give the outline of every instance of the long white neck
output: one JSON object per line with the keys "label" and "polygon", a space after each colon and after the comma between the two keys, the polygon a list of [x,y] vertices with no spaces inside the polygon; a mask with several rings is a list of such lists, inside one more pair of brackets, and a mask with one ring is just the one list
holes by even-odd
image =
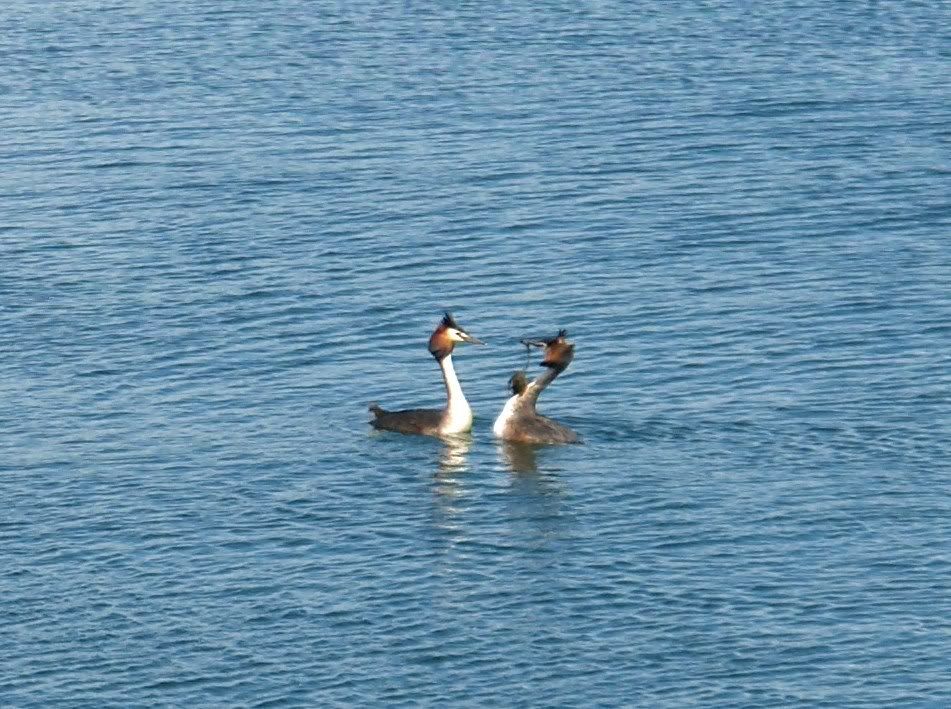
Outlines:
{"label": "long white neck", "polygon": [[457,433],[470,430],[472,423],[472,413],[454,369],[451,353],[439,360],[439,364],[442,372],[447,393],[447,399],[446,418],[443,427],[445,433]]}

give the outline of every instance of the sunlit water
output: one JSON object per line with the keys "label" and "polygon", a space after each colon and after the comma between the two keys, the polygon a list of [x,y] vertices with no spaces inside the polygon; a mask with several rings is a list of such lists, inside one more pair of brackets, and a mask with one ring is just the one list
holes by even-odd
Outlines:
{"label": "sunlit water", "polygon": [[[304,706],[417,704],[439,706],[946,706],[951,700],[951,401],[951,90],[951,13],[944,3],[704,2],[376,3],[8,2],[0,11],[0,338],[0,600],[0,706]],[[519,337],[549,335],[563,326],[578,345],[573,365],[540,400],[543,411],[583,433],[587,445],[536,450],[499,448],[490,435],[511,372],[525,363]],[[442,380],[424,344],[445,307],[489,347],[458,349],[455,364],[477,416],[471,440],[456,443],[368,432],[366,406],[440,405]]]}

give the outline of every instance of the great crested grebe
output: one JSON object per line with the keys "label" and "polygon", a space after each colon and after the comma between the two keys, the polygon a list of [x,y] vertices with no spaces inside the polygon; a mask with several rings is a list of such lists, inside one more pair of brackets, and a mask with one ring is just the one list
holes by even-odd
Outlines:
{"label": "great crested grebe", "polygon": [[523,341],[528,346],[544,346],[545,350],[542,364],[547,370],[529,383],[523,371],[517,371],[509,381],[513,392],[494,424],[493,430],[496,437],[509,442],[528,444],[561,444],[582,442],[581,437],[569,428],[537,413],[536,404],[539,395],[551,382],[565,370],[573,359],[574,345],[566,340],[567,332],[561,329],[555,337],[539,341]]}
{"label": "great crested grebe", "polygon": [[412,409],[388,412],[374,403],[368,407],[375,417],[370,423],[375,429],[395,431],[406,434],[441,436],[463,433],[471,429],[473,419],[471,409],[464,395],[453,366],[451,354],[456,343],[485,344],[470,335],[454,321],[451,315],[447,312],[429,339],[429,351],[437,361],[442,372],[447,394],[447,406],[442,409]]}

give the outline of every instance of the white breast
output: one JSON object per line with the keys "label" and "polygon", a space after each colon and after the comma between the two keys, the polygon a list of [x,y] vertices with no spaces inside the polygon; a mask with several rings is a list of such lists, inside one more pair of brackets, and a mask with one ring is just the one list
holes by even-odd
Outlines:
{"label": "white breast", "polygon": [[495,436],[500,438],[504,437],[507,426],[514,416],[519,396],[515,395],[508,400],[496,420],[493,426],[493,432]]}
{"label": "white breast", "polygon": [[442,425],[440,427],[440,433],[446,435],[450,435],[467,432],[472,429],[473,418],[471,409],[464,397],[455,397],[450,400]]}

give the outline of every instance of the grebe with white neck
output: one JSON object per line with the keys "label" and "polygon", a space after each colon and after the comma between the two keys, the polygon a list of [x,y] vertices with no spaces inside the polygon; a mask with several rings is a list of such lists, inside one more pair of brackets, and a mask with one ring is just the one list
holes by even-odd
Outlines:
{"label": "grebe with white neck", "polygon": [[392,431],[408,434],[439,436],[456,435],[471,430],[473,419],[471,408],[465,397],[453,366],[452,353],[456,343],[485,344],[470,335],[454,321],[451,315],[447,312],[429,339],[429,350],[440,366],[447,394],[447,405],[442,409],[413,409],[394,411],[386,411],[373,403],[368,407],[375,417],[370,423],[375,429]]}
{"label": "grebe with white neck", "polygon": [[531,445],[581,443],[581,437],[570,428],[537,413],[536,404],[538,397],[568,366],[573,359],[574,345],[566,340],[567,332],[561,329],[556,337],[538,341],[522,341],[528,346],[543,346],[545,350],[542,364],[547,369],[530,383],[522,370],[517,371],[509,381],[513,394],[509,399],[492,427],[495,436],[506,441]]}

